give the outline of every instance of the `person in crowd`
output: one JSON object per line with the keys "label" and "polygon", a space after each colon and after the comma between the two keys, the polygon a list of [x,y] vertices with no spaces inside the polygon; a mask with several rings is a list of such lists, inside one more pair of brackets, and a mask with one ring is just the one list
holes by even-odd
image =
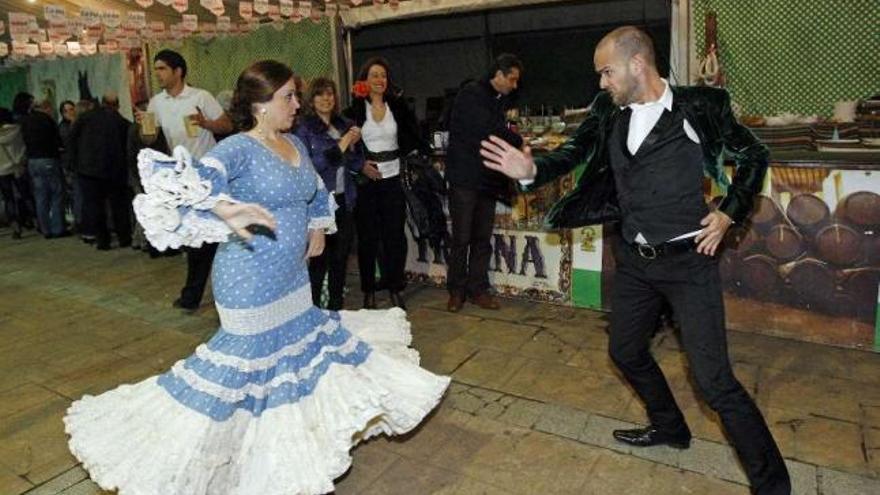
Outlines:
{"label": "person in crowd", "polygon": [[65,100],[59,106],[60,120],[58,124],[58,128],[62,143],[61,158],[62,169],[64,174],[65,198],[65,210],[69,210],[73,219],[74,230],[81,233],[82,227],[82,203],[77,182],[76,174],[68,150],[68,137],[70,129],[76,117],[76,106],[71,100]]}
{"label": "person in crowd", "polygon": [[[358,187],[355,211],[358,245],[358,260],[361,288],[364,295],[363,308],[376,308],[375,293],[381,287],[389,291],[392,305],[406,308],[401,292],[406,287],[405,270],[407,243],[404,230],[406,217],[405,199],[400,176],[403,157],[416,150],[430,154],[430,147],[421,135],[415,115],[403,99],[401,90],[394,84],[389,65],[385,58],[370,58],[360,69],[352,103],[345,113],[361,130],[366,160],[361,172],[365,178]],[[376,268],[377,260],[381,271],[381,283],[376,282]]]}
{"label": "person in crowd", "polygon": [[19,119],[28,159],[28,171],[32,181],[38,226],[44,237],[48,239],[63,237],[70,235],[66,227],[63,207],[64,191],[64,182],[60,159],[60,153],[62,146],[60,135],[56,124],[52,116],[52,107],[50,102],[43,100]]}
{"label": "person in crowd", "polygon": [[22,239],[22,227],[19,216],[19,206],[16,198],[17,194],[16,178],[23,174],[26,163],[25,145],[21,133],[20,125],[14,122],[13,114],[8,108],[0,108],[0,196],[2,196],[4,213],[11,226],[13,239]]}
{"label": "person in crowd", "polygon": [[[574,190],[554,207],[548,221],[555,228],[575,227],[617,219],[622,223],[615,248],[616,270],[613,289],[609,355],[646,407],[650,425],[643,428],[614,430],[615,440],[636,448],[663,445],[681,449],[690,447],[691,433],[649,346],[664,300],[670,303],[682,335],[682,345],[700,394],[717,414],[749,480],[752,492],[761,495],[790,495],[791,483],[787,467],[758,407],[733,374],[727,350],[724,310],[716,252],[730,224],[745,221],[761,188],[768,165],[768,151],[748,129],[735,120],[727,91],[710,87],[673,87],[657,73],[653,40],[639,28],[625,25],[608,33],[596,47],[593,61],[603,90],[594,98],[590,113],[571,139],[549,154],[533,157],[528,147],[520,151],[496,136],[482,143],[485,165],[533,187],[549,182],[586,161],[586,167]],[[704,175],[718,179],[725,175],[718,158],[723,149],[729,151],[736,162],[734,177],[717,209],[709,211],[702,190]]]}
{"label": "person in crowd", "polygon": [[353,214],[356,198],[356,187],[353,177],[360,172],[364,164],[363,150],[360,141],[360,129],[339,113],[339,99],[335,83],[331,79],[320,77],[311,81],[308,88],[307,102],[311,112],[297,126],[296,134],[307,147],[312,162],[317,172],[323,179],[326,189],[331,192],[338,207],[335,213],[337,232],[327,236],[324,252],[310,260],[309,267],[313,302],[319,306],[325,278],[328,279],[328,300],[326,308],[339,311],[343,306],[347,263],[354,232]]}
{"label": "person in crowd", "polygon": [[110,232],[107,225],[107,205],[109,205],[114,227],[120,247],[128,247],[132,244],[130,194],[126,161],[126,143],[130,122],[118,113],[118,96],[111,91],[104,95],[100,106],[82,115],[74,122],[69,134],[68,146],[77,176],[83,203],[83,222],[86,231],[95,235],[97,250],[109,250],[111,246]]}
{"label": "person in crowd", "polygon": [[[195,159],[199,159],[217,143],[213,135],[225,135],[233,130],[232,122],[214,97],[206,90],[190,86],[186,83],[187,63],[183,56],[173,50],[163,49],[155,55],[153,69],[162,91],[151,98],[146,112],[136,114],[139,121],[148,113],[161,128],[170,147],[183,146]],[[186,282],[173,306],[192,312],[200,306],[207,283],[217,246],[213,243],[205,243],[201,247],[187,247],[187,271]],[[145,136],[145,144],[151,144],[155,136]]]}
{"label": "person in crowd", "polygon": [[506,127],[505,113],[509,105],[511,94],[517,89],[523,69],[523,63],[513,54],[502,54],[497,57],[485,77],[464,86],[457,95],[452,108],[446,166],[446,177],[449,183],[449,209],[452,222],[452,244],[448,260],[447,287],[449,294],[447,309],[452,312],[460,311],[466,299],[485,309],[499,309],[500,305],[490,293],[488,274],[491,252],[490,240],[494,224],[496,200],[510,204],[511,184],[507,176],[483,166],[480,154],[480,142],[492,135],[499,136],[517,149],[524,144],[520,136]]}
{"label": "person in crowd", "polygon": [[[171,158],[149,149],[140,152],[146,164],[142,178],[150,193],[134,199],[137,215],[152,243],[161,249],[170,245],[220,242],[212,281],[221,326],[212,339],[162,375],[73,402],[64,418],[70,448],[98,485],[107,490],[156,494],[322,494],[334,491],[334,479],[344,474],[352,462],[350,449],[359,442],[378,434],[400,434],[413,430],[438,403],[450,381],[418,367],[418,353],[406,345],[411,338],[405,313],[399,309],[336,313],[313,306],[306,260],[322,253],[325,234],[335,230],[332,196],[311,164],[306,144],[287,132],[299,108],[289,67],[275,61],[260,61],[247,68],[237,80],[232,114],[241,132],[222,141],[198,162],[178,147]],[[193,195],[168,193],[183,190],[205,192]]]}

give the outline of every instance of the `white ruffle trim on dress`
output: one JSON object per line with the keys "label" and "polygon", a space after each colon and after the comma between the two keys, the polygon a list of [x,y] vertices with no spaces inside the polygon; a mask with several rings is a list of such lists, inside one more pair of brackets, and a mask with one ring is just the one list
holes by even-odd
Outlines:
{"label": "white ruffle trim on dress", "polygon": [[[337,226],[335,220],[335,212],[339,207],[334,198],[334,194],[328,192],[327,197],[329,215],[315,217],[311,218],[308,223],[308,229],[315,230],[323,230],[326,235],[335,234],[337,231]],[[321,177],[316,174],[318,187],[319,190],[326,190],[326,188]]]}
{"label": "white ruffle trim on dress", "polygon": [[360,366],[333,364],[310,395],[294,403],[267,409],[257,419],[248,411],[238,410],[230,419],[218,422],[177,402],[153,377],[138,383],[122,386],[98,396],[86,396],[72,404],[64,419],[71,449],[95,482],[105,490],[118,489],[121,495],[274,495],[321,494],[333,491],[333,480],[345,473],[351,464],[350,448],[365,439],[378,434],[400,434],[412,430],[437,405],[449,383],[449,377],[437,376],[417,366],[418,353],[406,347],[411,338],[404,312],[396,308],[388,311],[342,312],[342,324],[355,335],[373,346],[373,351]]}
{"label": "white ruffle trim on dress", "polygon": [[225,194],[211,195],[212,187],[210,180],[201,178],[197,170],[192,164],[192,157],[184,147],[177,146],[171,157],[152,149],[143,149],[138,156],[138,169],[145,192],[136,196],[133,202],[134,210],[138,221],[143,227],[146,235],[152,245],[159,250],[184,246],[198,247],[205,243],[225,242],[233,231],[210,211],[219,200],[238,202]]}

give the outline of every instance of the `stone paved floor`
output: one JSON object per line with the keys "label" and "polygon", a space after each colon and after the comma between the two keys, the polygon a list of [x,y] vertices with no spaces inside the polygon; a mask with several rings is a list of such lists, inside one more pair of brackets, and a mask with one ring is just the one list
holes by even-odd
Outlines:
{"label": "stone paved floor", "polygon": [[[337,494],[747,494],[744,478],[711,411],[695,398],[675,335],[667,331],[656,338],[654,349],[697,438],[689,450],[627,448],[610,441],[610,429],[645,421],[641,406],[623,383],[606,356],[605,315],[595,312],[507,299],[501,311],[484,311],[469,305],[457,315],[446,313],[444,291],[419,285],[407,291],[415,344],[427,369],[453,376],[454,383],[441,406],[418,430],[402,438],[373,440],[355,449],[353,469],[339,481]],[[98,252],[74,239],[45,241],[32,235],[19,242],[10,241],[7,231],[0,232],[0,494],[102,494],[68,451],[61,418],[70,402],[85,393],[96,393],[164,371],[214,332],[218,321],[209,300],[195,315],[186,315],[170,307],[185,270],[182,257],[152,259],[128,249]],[[797,494],[880,494],[880,355],[735,332],[728,337],[739,380],[756,396],[791,468]],[[348,301],[354,308],[361,297],[353,292]]]}

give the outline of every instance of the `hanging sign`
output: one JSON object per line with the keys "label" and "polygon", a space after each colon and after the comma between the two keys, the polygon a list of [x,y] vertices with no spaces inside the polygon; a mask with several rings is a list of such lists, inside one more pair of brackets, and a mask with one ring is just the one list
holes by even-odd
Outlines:
{"label": "hanging sign", "polygon": [[37,43],[48,41],[48,36],[46,30],[38,28],[30,30],[29,36],[30,40]]}
{"label": "hanging sign", "polygon": [[174,0],[156,0],[161,4],[167,6],[171,5]]}
{"label": "hanging sign", "polygon": [[216,24],[212,23],[206,23],[202,22],[200,26],[199,33],[205,38],[210,39],[216,36],[217,32],[217,28]]}
{"label": "hanging sign", "polygon": [[128,14],[128,23],[135,26],[136,28],[141,29],[146,28],[146,13],[143,11],[130,11]]}
{"label": "hanging sign", "polygon": [[160,37],[164,36],[166,30],[164,22],[160,21],[153,21],[149,23],[149,28],[153,36]]}
{"label": "hanging sign", "polygon": [[80,10],[80,19],[81,17],[87,26],[92,26],[100,24],[102,19],[101,13],[95,10],[84,8]]}
{"label": "hanging sign", "polygon": [[141,7],[145,9],[148,8],[153,5],[153,0],[136,0],[136,3]]}
{"label": "hanging sign", "polygon": [[98,45],[99,52],[103,54],[113,54],[119,52],[119,47],[118,43],[114,42],[109,42],[107,43]]}
{"label": "hanging sign", "polygon": [[170,36],[172,40],[180,40],[184,37],[185,33],[185,29],[183,27],[181,23],[170,24]]}
{"label": "hanging sign", "polygon": [[82,35],[86,29],[86,25],[84,20],[79,16],[68,19],[69,35],[72,37],[78,37]]}
{"label": "hanging sign", "polygon": [[200,0],[200,5],[209,11],[216,16],[220,16],[225,12],[225,8],[222,0]]}
{"label": "hanging sign", "polygon": [[81,45],[81,50],[82,54],[87,55],[93,55],[97,53],[97,45],[94,43],[89,43]]}
{"label": "hanging sign", "polygon": [[292,16],[294,11],[294,7],[293,0],[279,0],[279,6],[280,14],[284,17],[288,17],[288,18]]}
{"label": "hanging sign", "polygon": [[49,21],[47,31],[48,36],[50,41],[52,41],[56,44],[67,40],[70,36],[70,26],[66,19],[60,22],[54,21]]}
{"label": "hanging sign", "polygon": [[39,48],[39,53],[44,56],[53,55],[54,53],[54,44],[51,42],[41,42],[38,44]]}
{"label": "hanging sign", "polygon": [[195,14],[182,14],[182,25],[185,31],[191,33],[195,32],[198,28],[198,16]]}
{"label": "hanging sign", "polygon": [[54,51],[56,55],[61,56],[65,56],[69,53],[68,46],[66,43],[57,43],[59,44],[55,44]]}
{"label": "hanging sign", "polygon": [[103,33],[103,28],[99,25],[95,26],[88,26],[86,29],[85,35],[81,37],[81,41],[86,42],[97,42],[101,37]]}
{"label": "hanging sign", "polygon": [[29,14],[10,12],[8,15],[10,36],[11,35],[13,41],[26,41],[29,35],[30,30],[29,21]]}
{"label": "hanging sign", "polygon": [[102,12],[102,21],[105,26],[113,28],[118,27],[121,23],[121,16],[119,11],[115,10],[110,10]]}
{"label": "hanging sign", "polygon": [[269,4],[268,0],[253,0],[253,11],[258,14],[263,15],[267,13],[269,8]]}
{"label": "hanging sign", "polygon": [[251,19],[253,16],[253,6],[252,2],[247,2],[241,1],[243,2],[239,2],[239,14],[242,19]]}
{"label": "hanging sign", "polygon": [[362,1],[363,0],[349,0],[351,1],[351,5],[356,6],[357,6],[361,5]]}
{"label": "hanging sign", "polygon": [[400,0],[389,0],[389,5],[392,9],[396,9],[398,8],[400,4]]}
{"label": "hanging sign", "polygon": [[231,20],[229,16],[218,16],[216,25],[218,33],[229,33],[232,25]]}
{"label": "hanging sign", "polygon": [[323,16],[323,12],[315,6],[313,5],[311,9],[310,18],[313,22],[318,23],[320,22]]}
{"label": "hanging sign", "polygon": [[58,21],[66,19],[66,15],[64,7],[55,5],[46,5],[44,8],[44,19],[48,21]]}
{"label": "hanging sign", "polygon": [[299,1],[299,7],[296,16],[302,19],[307,18],[311,16],[312,6],[312,1]]}
{"label": "hanging sign", "polygon": [[336,3],[330,0],[325,1],[325,15],[331,18],[335,17],[338,11],[338,7]]}
{"label": "hanging sign", "polygon": [[9,48],[8,44],[4,42],[0,42],[0,57],[4,57],[8,56],[9,52]]}
{"label": "hanging sign", "polygon": [[277,22],[281,20],[281,15],[280,10],[278,5],[270,4],[268,10],[267,14],[270,19]]}
{"label": "hanging sign", "polygon": [[173,0],[172,7],[174,10],[180,13],[186,12],[188,9],[188,0]]}

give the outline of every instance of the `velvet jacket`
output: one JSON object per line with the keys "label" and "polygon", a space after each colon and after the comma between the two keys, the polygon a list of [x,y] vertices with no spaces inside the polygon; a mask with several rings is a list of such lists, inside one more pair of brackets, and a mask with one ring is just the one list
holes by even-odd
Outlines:
{"label": "velvet jacket", "polygon": [[[364,153],[362,141],[350,146],[343,154],[338,145],[338,141],[330,136],[327,124],[318,115],[307,115],[296,129],[295,133],[309,149],[311,159],[316,171],[322,178],[328,190],[336,189],[336,175],[339,167],[344,167],[348,170],[345,176],[345,206],[349,211],[353,211],[356,198],[356,185],[353,177],[359,174],[364,164]],[[352,121],[335,114],[331,120],[331,124],[342,136],[354,125]]]}
{"label": "velvet jacket", "polygon": [[[738,224],[744,221],[752,209],[754,197],[761,189],[768,165],[768,150],[749,130],[738,122],[732,112],[729,96],[725,90],[707,87],[671,87],[673,98],[673,111],[680,109],[699,137],[704,159],[704,172],[727,191],[718,208]],[[551,228],[571,228],[621,219],[616,189],[608,152],[608,143],[614,123],[622,113],[620,107],[614,104],[609,94],[603,91],[596,96],[587,117],[572,137],[551,153],[536,157],[537,173],[534,181],[526,189],[531,190],[569,172],[580,164],[586,162],[586,167],[575,188],[552,207],[545,220],[545,225]],[[724,150],[734,158],[736,166],[733,180],[729,182],[723,170],[721,155]],[[653,131],[646,139],[652,139]]]}

